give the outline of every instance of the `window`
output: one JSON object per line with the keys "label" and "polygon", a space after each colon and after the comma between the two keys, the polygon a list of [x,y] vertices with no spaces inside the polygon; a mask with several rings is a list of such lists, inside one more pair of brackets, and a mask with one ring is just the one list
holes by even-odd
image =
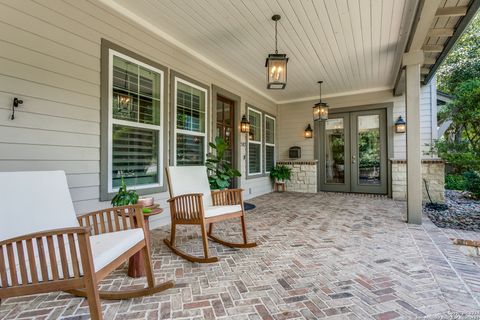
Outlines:
{"label": "window", "polygon": [[123,178],[129,187],[136,189],[140,195],[160,192],[165,190],[164,179],[162,168],[166,160],[166,155],[164,151],[165,123],[164,93],[165,89],[165,75],[169,69],[106,40],[102,38],[101,49],[101,138],[100,199],[103,201],[110,200],[118,190]]}
{"label": "window", "polygon": [[275,118],[265,114],[265,173],[269,173],[271,169],[275,166]]}
{"label": "window", "polygon": [[143,189],[163,186],[163,175],[161,169],[163,165],[163,105],[164,71],[146,64],[119,52],[109,49],[108,111],[109,115],[108,138],[108,193],[116,192],[121,183],[122,176],[128,186],[134,186],[138,189]]}
{"label": "window", "polygon": [[262,174],[262,113],[248,107],[248,114],[250,125],[250,129],[248,141],[248,175]]}
{"label": "window", "polygon": [[175,165],[182,166],[203,165],[205,162],[205,158],[207,151],[207,101],[208,91],[204,88],[182,79],[174,77],[175,86],[174,107],[175,134],[174,153]]}

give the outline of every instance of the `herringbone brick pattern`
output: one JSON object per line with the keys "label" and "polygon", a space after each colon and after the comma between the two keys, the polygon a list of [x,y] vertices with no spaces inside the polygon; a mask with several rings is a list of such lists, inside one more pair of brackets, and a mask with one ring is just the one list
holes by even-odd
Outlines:
{"label": "herringbone brick pattern", "polygon": [[[476,261],[462,254],[448,239],[449,231],[439,229],[427,221],[421,226],[409,226],[403,222],[403,205],[382,197],[327,193],[312,194],[276,193],[252,199],[258,208],[248,213],[249,236],[259,244],[258,248],[237,250],[210,243],[211,253],[220,256],[220,262],[212,264],[192,264],[172,254],[162,243],[162,239],[169,235],[169,227],[152,231],[154,261],[157,280],[175,279],[176,287],[163,294],[124,301],[102,301],[105,319],[316,319],[410,319],[432,315],[443,315],[450,312],[480,312],[480,269]],[[64,293],[52,293],[4,300],[0,308],[0,319],[88,319],[88,308],[84,299],[76,298]],[[198,230],[185,227],[180,230],[178,239],[181,247],[188,252],[201,255],[202,249]],[[144,284],[144,279],[133,280],[127,277],[123,268],[102,282],[102,289],[121,289]],[[240,239],[239,223],[219,223],[215,230],[225,238]]]}

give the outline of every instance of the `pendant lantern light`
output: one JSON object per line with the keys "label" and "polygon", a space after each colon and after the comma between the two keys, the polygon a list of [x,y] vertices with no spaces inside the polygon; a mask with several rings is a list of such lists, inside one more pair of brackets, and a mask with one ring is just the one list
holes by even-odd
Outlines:
{"label": "pendant lantern light", "polygon": [[320,88],[320,95],[319,102],[314,105],[313,110],[313,119],[316,120],[324,120],[322,121],[328,120],[328,118],[329,106],[321,100],[322,94],[321,88],[323,81],[318,81]]}
{"label": "pendant lantern light", "polygon": [[281,19],[281,15],[275,15],[271,17],[275,24],[275,54],[269,54],[266,60],[265,66],[267,69],[267,89],[285,89],[287,82],[287,69],[288,57],[284,54],[279,54],[277,48],[277,22]]}

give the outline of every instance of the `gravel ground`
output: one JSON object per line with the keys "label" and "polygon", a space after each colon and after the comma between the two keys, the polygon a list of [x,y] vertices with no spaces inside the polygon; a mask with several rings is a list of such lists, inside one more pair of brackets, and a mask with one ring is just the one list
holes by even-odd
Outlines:
{"label": "gravel ground", "polygon": [[436,210],[424,205],[423,210],[434,224],[439,227],[475,231],[480,231],[480,201],[473,199],[466,194],[458,191],[446,190],[445,197],[446,210]]}

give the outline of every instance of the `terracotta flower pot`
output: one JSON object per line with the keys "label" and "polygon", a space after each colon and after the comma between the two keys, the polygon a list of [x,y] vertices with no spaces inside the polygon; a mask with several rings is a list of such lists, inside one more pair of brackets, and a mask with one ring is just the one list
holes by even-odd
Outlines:
{"label": "terracotta flower pot", "polygon": [[137,202],[137,204],[140,204],[144,206],[144,207],[148,207],[153,205],[154,203],[154,198],[152,197],[147,197],[143,198],[139,198]]}

